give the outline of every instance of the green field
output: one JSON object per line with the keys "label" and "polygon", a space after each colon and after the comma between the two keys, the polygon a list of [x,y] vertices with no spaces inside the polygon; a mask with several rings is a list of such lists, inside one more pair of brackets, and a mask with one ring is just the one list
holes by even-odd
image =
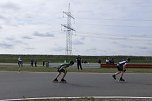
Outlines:
{"label": "green field", "polygon": [[147,99],[145,98],[140,98],[142,99],[138,98],[100,98],[86,97],[82,98],[84,97],[80,98],[69,98],[55,99],[46,99],[32,100],[23,100],[26,101],[151,101],[152,99],[148,98]]}
{"label": "green field", "polygon": [[[23,60],[24,63],[30,63],[31,59],[37,60],[38,64],[42,64],[43,61],[48,61],[53,63],[55,62],[60,63],[66,60],[66,61],[70,61],[71,60],[75,61],[75,60],[77,56],[78,55],[69,55],[71,56],[63,55],[24,55],[20,54],[22,55],[6,54],[0,54],[0,63],[16,63],[19,56],[21,56]],[[120,61],[129,57],[130,59],[131,57],[131,63],[152,63],[152,56],[81,56],[83,61],[88,61],[86,62],[94,63],[98,62],[99,58],[103,64],[104,62],[105,64],[105,60],[109,57],[109,58],[113,58],[116,64],[119,60]]]}
{"label": "green field", "polygon": [[[117,69],[115,68],[83,68],[83,69],[82,71],[78,71],[77,68],[70,68],[70,66],[67,70],[69,71],[67,72],[86,72],[101,73],[113,73],[117,71]],[[57,70],[56,68],[52,67],[41,67],[43,66],[36,67],[24,66],[26,67],[21,67],[20,70],[26,72],[56,72]],[[151,69],[145,68],[144,69],[142,68],[143,69],[137,68],[128,68],[127,71],[127,73],[152,73],[152,67]],[[0,71],[18,71],[19,69],[20,68],[16,65],[0,65]]]}
{"label": "green field", "polygon": [[[66,60],[67,61],[73,60],[74,62],[77,56],[75,55],[68,56],[66,55],[24,55],[4,54],[0,54],[0,63],[13,63],[17,63],[17,60],[19,56],[21,56],[25,64],[30,64],[31,59],[37,60],[38,65],[42,65],[43,60],[44,61],[52,63],[62,63]],[[123,60],[121,59],[131,58],[131,62],[129,63],[152,63],[152,56],[81,56],[83,60],[91,63],[97,63],[100,58],[101,62],[101,63],[105,63],[106,58],[113,58],[116,64],[119,61]],[[71,72],[90,72],[107,73],[111,73],[116,72],[117,69],[115,68],[95,68],[91,67],[93,68],[86,68],[82,70],[84,71],[79,71],[75,68],[69,68],[68,71]],[[38,72],[56,72],[56,69],[54,68],[48,67],[50,68],[42,67],[43,66],[35,67],[25,66],[21,68],[21,71]],[[18,66],[16,65],[2,65],[0,64],[0,71],[18,71]],[[141,73],[152,73],[152,69],[141,69],[135,68],[137,69],[127,69],[127,72],[130,73],[138,72]]]}

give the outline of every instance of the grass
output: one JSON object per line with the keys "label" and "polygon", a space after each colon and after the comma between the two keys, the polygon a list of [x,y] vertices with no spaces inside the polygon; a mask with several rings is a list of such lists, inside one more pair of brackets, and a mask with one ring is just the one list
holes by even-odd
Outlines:
{"label": "grass", "polygon": [[41,100],[43,99],[37,100],[24,100],[27,101],[151,101],[151,99],[141,98],[143,99],[136,98],[130,99],[132,98],[95,98],[91,97],[89,98],[85,97],[87,98],[70,98],[56,99],[45,99]]}
{"label": "grass", "polygon": [[[42,63],[44,61],[48,61],[53,63],[57,63],[64,62],[64,60],[70,61],[71,60],[75,61],[75,60],[77,56],[78,55],[34,55],[30,54],[32,55],[28,54],[30,55],[26,54],[0,54],[0,63],[16,63],[19,56],[21,56],[25,64],[26,63],[30,63],[31,59],[35,59],[34,60],[36,59],[38,63]],[[130,59],[131,57],[131,63],[152,63],[152,56],[80,56],[83,58],[81,59],[91,63],[97,63],[99,59],[100,59],[102,63],[105,63],[105,60],[109,57],[110,59],[113,58],[115,62],[116,63],[120,61],[129,57]]]}
{"label": "grass", "polygon": [[[70,67],[66,70],[68,70],[68,72],[86,72],[101,73],[113,73],[117,71],[117,69],[115,68],[83,68],[83,70],[81,71],[82,70],[77,70],[77,68],[70,68]],[[55,68],[51,67],[47,68],[49,67],[43,67],[41,66],[37,67],[23,66],[25,67],[20,67],[21,72],[22,71],[33,72],[55,72],[58,70]],[[126,72],[129,73],[152,73],[152,67],[151,69],[149,68],[140,68],[142,69],[138,68],[128,68]],[[0,71],[18,71],[19,67],[16,65],[0,65]]]}

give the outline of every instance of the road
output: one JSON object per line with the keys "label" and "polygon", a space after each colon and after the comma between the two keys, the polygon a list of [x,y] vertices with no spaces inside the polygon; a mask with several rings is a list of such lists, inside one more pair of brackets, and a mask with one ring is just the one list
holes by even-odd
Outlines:
{"label": "road", "polygon": [[0,100],[5,99],[27,98],[31,98],[50,97],[67,97],[96,96],[121,96],[142,97],[152,97],[152,75],[151,73],[137,74],[127,74],[123,77],[128,81],[124,82],[120,82],[113,80],[113,79],[110,73],[106,74],[96,73],[68,73],[66,77],[66,79],[68,83],[53,83],[52,81],[56,75],[56,73],[42,73],[22,72],[0,72]]}

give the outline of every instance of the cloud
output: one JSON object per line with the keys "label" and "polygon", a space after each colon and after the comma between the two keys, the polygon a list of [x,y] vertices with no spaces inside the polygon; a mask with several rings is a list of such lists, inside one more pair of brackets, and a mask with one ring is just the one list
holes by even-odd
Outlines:
{"label": "cloud", "polygon": [[4,49],[2,48],[7,49],[12,49],[14,46],[12,44],[4,43],[0,43],[0,48]]}
{"label": "cloud", "polygon": [[34,50],[36,48],[27,47],[29,48],[24,48],[27,50]]}
{"label": "cloud", "polygon": [[52,50],[56,51],[65,51],[65,48],[63,47],[57,47]]}
{"label": "cloud", "polygon": [[34,36],[43,37],[54,37],[54,34],[50,34],[49,32],[44,33],[34,32],[33,34]]}
{"label": "cloud", "polygon": [[7,2],[0,5],[1,10],[2,9],[9,10],[15,10],[15,11],[20,9],[19,5],[16,4],[12,2]]}
{"label": "cloud", "polygon": [[12,37],[6,37],[1,44],[1,45],[5,45],[6,43],[6,46],[13,46],[13,47],[17,45],[27,45],[27,44],[24,40],[20,40],[16,38]]}
{"label": "cloud", "polygon": [[[0,16],[0,23],[5,23],[9,22],[9,18],[8,20],[2,13]],[[1,26],[0,25],[1,28],[0,29],[3,27]]]}
{"label": "cloud", "polygon": [[9,41],[14,41],[16,39],[13,37],[6,37],[6,39],[4,40]]}
{"label": "cloud", "polygon": [[73,45],[80,45],[84,44],[82,41],[78,40],[73,40]]}
{"label": "cloud", "polygon": [[24,39],[34,39],[32,37],[26,36],[21,37]]}
{"label": "cloud", "polygon": [[[73,0],[69,0],[71,5],[71,14],[75,19],[75,23],[71,19],[71,26],[76,30],[76,34],[72,35],[72,40],[73,54],[92,55],[113,55],[117,54],[136,55],[136,53],[143,55],[151,55],[152,33],[151,35],[152,19],[152,12],[151,14],[152,6],[152,0],[143,1],[145,0]],[[66,24],[67,22],[66,16],[62,20],[62,15],[63,11],[67,12],[68,6],[68,2],[64,0],[4,0],[0,0],[0,26],[2,26],[0,34],[1,36],[0,44],[1,48],[0,52],[7,53],[11,53],[12,51],[18,53],[36,53],[55,54],[65,54],[66,38],[65,33],[60,31],[61,24]],[[14,49],[10,50],[4,50],[9,47]],[[39,49],[41,46],[42,50]]]}
{"label": "cloud", "polygon": [[145,50],[146,49],[148,49],[148,47],[144,46],[140,46],[137,48]]}
{"label": "cloud", "polygon": [[0,15],[0,19],[5,20],[7,19],[2,15]]}

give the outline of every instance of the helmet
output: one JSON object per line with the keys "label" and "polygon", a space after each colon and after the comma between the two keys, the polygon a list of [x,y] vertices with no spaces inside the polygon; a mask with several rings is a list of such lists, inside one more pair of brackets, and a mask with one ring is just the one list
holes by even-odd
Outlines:
{"label": "helmet", "polygon": [[73,65],[74,63],[74,61],[70,61],[70,64]]}

